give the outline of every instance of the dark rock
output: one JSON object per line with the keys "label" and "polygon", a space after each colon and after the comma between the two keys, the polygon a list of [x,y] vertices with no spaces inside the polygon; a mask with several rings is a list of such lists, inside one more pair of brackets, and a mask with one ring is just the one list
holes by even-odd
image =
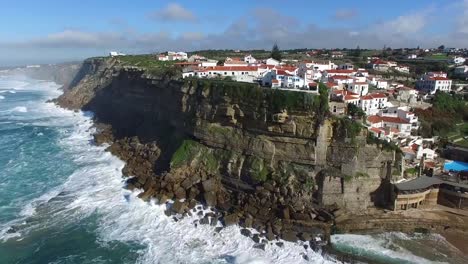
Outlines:
{"label": "dark rock", "polygon": [[210,178],[212,179],[207,180],[202,183],[203,189],[206,192],[215,192],[218,188],[217,183],[215,178]]}
{"label": "dark rock", "polygon": [[238,224],[239,220],[238,215],[236,214],[231,214],[224,217],[224,224],[225,226],[229,226],[233,225]]}
{"label": "dark rock", "polygon": [[183,213],[184,211],[187,207],[185,203],[186,202],[181,202],[178,200],[177,200],[173,203],[172,207],[172,211],[179,214]]}
{"label": "dark rock", "polygon": [[258,234],[254,234],[252,237],[252,239],[255,243],[259,243],[260,242],[260,238]]}
{"label": "dark rock", "polygon": [[180,187],[178,188],[177,188],[174,194],[175,194],[176,199],[185,199],[186,197],[186,192],[184,188]]}
{"label": "dark rock", "polygon": [[308,250],[306,249],[308,249],[308,245],[306,244],[303,245],[304,249]]}
{"label": "dark rock", "polygon": [[172,219],[176,222],[178,222],[179,218],[178,220],[177,217],[174,216]]}
{"label": "dark rock", "polygon": [[290,219],[290,217],[289,208],[284,208],[282,212],[283,214],[283,218],[286,219]]}
{"label": "dark rock", "polygon": [[287,231],[283,231],[281,235],[281,238],[284,240],[292,242],[296,242],[298,239],[296,233],[292,231],[288,230]]}
{"label": "dark rock", "polygon": [[302,241],[310,241],[312,238],[312,236],[308,233],[301,233],[299,236]]}
{"label": "dark rock", "polygon": [[215,232],[219,233],[222,229],[222,227],[216,227],[215,230]]}
{"label": "dark rock", "polygon": [[209,218],[206,216],[205,216],[201,219],[200,220],[200,224],[206,225],[209,224]]}
{"label": "dark rock", "polygon": [[204,192],[204,197],[205,201],[208,206],[212,206],[215,207],[217,203],[216,194],[213,192],[206,192],[205,194]]}
{"label": "dark rock", "polygon": [[303,254],[302,257],[304,259],[307,261],[309,261],[309,257],[305,254]]}
{"label": "dark rock", "polygon": [[283,247],[284,245],[284,243],[282,242],[276,242],[276,245],[279,247]]}
{"label": "dark rock", "polygon": [[252,247],[258,249],[265,250],[266,244],[256,244]]}
{"label": "dark rock", "polygon": [[240,233],[245,236],[248,237],[252,236],[251,235],[251,231],[247,229],[244,228],[240,230]]}
{"label": "dark rock", "polygon": [[202,211],[198,211],[197,215],[199,216],[203,216],[204,212]]}
{"label": "dark rock", "polygon": [[210,224],[212,226],[216,226],[218,221],[217,217],[211,217]]}
{"label": "dark rock", "polygon": [[244,222],[245,227],[247,228],[251,228],[253,223],[253,219],[251,218],[246,218]]}

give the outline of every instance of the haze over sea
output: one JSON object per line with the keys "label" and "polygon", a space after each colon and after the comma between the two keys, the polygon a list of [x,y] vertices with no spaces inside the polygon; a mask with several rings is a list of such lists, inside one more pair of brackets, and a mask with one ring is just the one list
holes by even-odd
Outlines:
{"label": "haze over sea", "polygon": [[[143,201],[135,196],[139,193],[125,190],[121,172],[124,163],[104,150],[107,146],[95,146],[92,142],[92,114],[61,109],[46,101],[60,95],[59,85],[50,82],[34,80],[19,76],[0,76],[0,263],[254,263],[334,263],[334,260],[310,249],[305,250],[300,243],[285,243],[283,247],[267,245],[265,251],[253,248],[254,242],[240,234],[238,227],[225,228],[218,234],[212,226],[193,226],[194,217],[186,217],[177,222],[164,214],[165,206]],[[365,256],[376,261],[388,263],[429,263],[434,262],[463,263],[453,252],[442,237],[421,235],[409,236],[394,232],[372,236],[360,235],[336,235],[332,239],[341,251]]]}

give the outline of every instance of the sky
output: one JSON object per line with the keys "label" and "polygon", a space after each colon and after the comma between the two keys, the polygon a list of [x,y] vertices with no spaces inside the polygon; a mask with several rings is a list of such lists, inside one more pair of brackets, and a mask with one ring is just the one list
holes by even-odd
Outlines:
{"label": "sky", "polygon": [[169,50],[232,49],[270,49],[276,41],[281,49],[300,48],[380,48],[385,46],[394,48],[407,47],[437,47],[442,44],[448,47],[468,47],[468,0],[339,0],[329,1],[307,0],[238,0],[232,1],[210,0],[160,1],[150,0],[0,0],[0,66],[42,63],[53,63],[78,60],[93,56],[107,55],[109,51],[118,51],[130,54],[160,52]]}

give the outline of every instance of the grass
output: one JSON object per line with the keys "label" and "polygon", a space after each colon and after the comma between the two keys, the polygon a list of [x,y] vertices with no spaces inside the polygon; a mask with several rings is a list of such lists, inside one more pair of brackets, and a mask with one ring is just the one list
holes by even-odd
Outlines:
{"label": "grass", "polygon": [[142,55],[131,55],[121,56],[117,57],[118,61],[122,64],[126,66],[132,66],[140,68],[145,70],[149,73],[156,75],[177,75],[177,69],[174,65],[175,61],[160,61],[153,55],[147,54]]}
{"label": "grass", "polygon": [[450,57],[447,56],[447,54],[430,54],[432,55],[427,55],[429,56],[424,57],[425,59],[436,60],[446,60]]}
{"label": "grass", "polygon": [[194,153],[198,148],[198,143],[192,140],[184,140],[181,145],[176,151],[173,155],[171,159],[171,167],[176,168],[181,166],[187,162],[189,160],[193,158],[194,154]]}
{"label": "grass", "polygon": [[463,147],[468,147],[468,140],[464,138],[468,136],[468,122],[463,122],[456,125],[454,130],[447,134],[447,137],[448,141],[456,145],[465,146]]}

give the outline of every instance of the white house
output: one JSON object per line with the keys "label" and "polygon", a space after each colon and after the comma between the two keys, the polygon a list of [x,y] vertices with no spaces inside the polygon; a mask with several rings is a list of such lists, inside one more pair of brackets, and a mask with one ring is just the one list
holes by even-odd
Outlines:
{"label": "white house", "polygon": [[363,96],[360,97],[359,107],[368,115],[374,115],[379,112],[379,110],[385,108],[388,100],[386,95],[381,93],[372,93],[374,94],[370,94]]}
{"label": "white house", "polygon": [[443,72],[429,72],[416,82],[416,88],[421,91],[427,93],[431,94],[435,94],[438,91],[448,92],[451,90],[452,80],[451,80],[447,78],[447,74]]}
{"label": "white house", "polygon": [[[265,74],[262,79],[262,84],[265,86],[271,85],[271,87],[276,88],[284,88],[301,89],[305,89],[310,90],[309,84],[306,80],[297,75],[295,70],[280,69],[274,68]],[[317,90],[316,88],[315,86],[315,90]]]}
{"label": "white house", "polygon": [[[367,95],[369,90],[369,87],[367,82],[353,82],[351,83],[347,83],[345,86],[347,90],[353,93],[357,94],[361,96]],[[334,78],[337,76],[333,77]]]}
{"label": "white house", "polygon": [[452,64],[453,63],[457,65],[460,65],[464,63],[465,63],[466,59],[465,58],[456,56],[456,58],[455,56],[452,60]]}
{"label": "white house", "polygon": [[250,54],[244,57],[244,61],[249,64],[250,64],[256,63],[257,60]]}
{"label": "white house", "polygon": [[397,66],[393,68],[395,69],[395,70],[403,73],[407,73],[407,75],[410,71],[410,68],[407,66]]}
{"label": "white house", "polygon": [[411,129],[415,130],[419,128],[419,126],[418,117],[406,107],[388,107],[388,108],[380,110],[378,114],[376,115],[382,116],[393,117],[397,117],[403,119],[407,121],[411,124]]}
{"label": "white house", "polygon": [[331,57],[334,58],[343,58],[344,56],[344,54],[340,51],[332,51],[330,54]]}
{"label": "white house", "polygon": [[419,57],[415,54],[411,54],[406,57],[409,59],[416,59]]}
{"label": "white house", "polygon": [[390,131],[400,136],[405,137],[409,137],[411,134],[411,124],[407,121],[401,118],[397,117],[392,117],[375,115],[371,115],[367,117],[367,122],[370,126],[370,128],[379,128],[384,130],[385,131]]}
{"label": "white house", "polygon": [[120,52],[114,51],[112,51],[108,54],[112,57],[121,56],[125,56],[126,54]]}
{"label": "white house", "polygon": [[187,60],[188,58],[188,57],[187,53],[183,52],[178,52],[168,51],[167,54],[159,54],[158,56],[158,60],[162,61],[166,61],[183,60]]}
{"label": "white house", "polygon": [[373,76],[372,77],[368,77],[367,80],[366,80],[369,85],[373,85],[374,86],[378,88],[376,89],[387,89],[388,87],[389,86],[387,81],[382,79],[379,79]]}
{"label": "white house", "polygon": [[272,58],[270,58],[266,60],[266,65],[270,65],[277,66],[281,63],[279,61]]}

